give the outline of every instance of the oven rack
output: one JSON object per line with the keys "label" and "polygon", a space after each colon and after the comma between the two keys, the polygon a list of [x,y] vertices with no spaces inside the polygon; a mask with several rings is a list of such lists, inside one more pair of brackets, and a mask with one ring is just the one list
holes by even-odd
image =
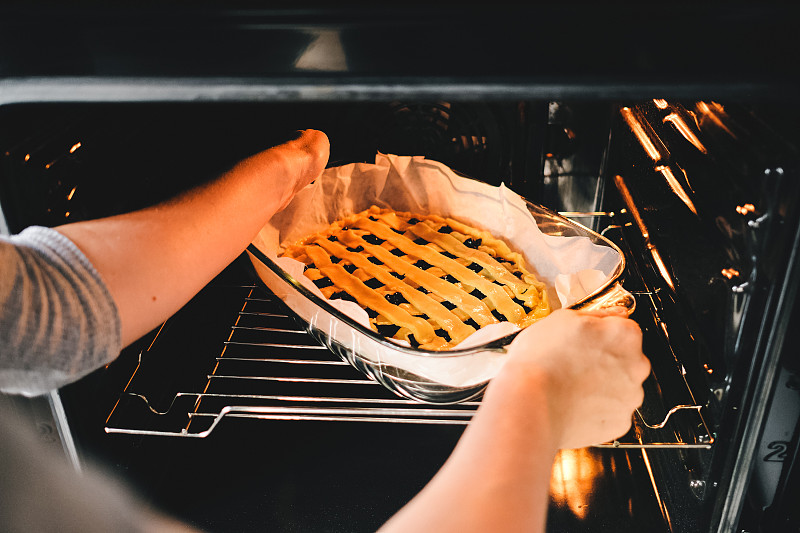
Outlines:
{"label": "oven rack", "polygon": [[[202,390],[194,392],[178,391],[164,409],[154,406],[149,396],[136,391],[135,378],[148,359],[166,356],[158,353],[161,330],[148,347],[140,351],[134,374],[108,417],[105,429],[107,433],[193,437],[206,437],[225,419],[243,418],[269,420],[334,421],[466,425],[480,404],[476,400],[450,406],[431,406],[398,397],[345,362],[340,360],[301,328],[277,298],[256,294],[257,285],[240,285],[247,294],[219,354],[212,361],[213,367]],[[139,416],[132,417],[125,411],[140,411]],[[150,423],[142,420],[152,414]],[[146,427],[148,423],[156,425],[157,429]]]}
{"label": "oven rack", "polygon": [[[177,352],[187,351],[180,339],[198,328],[190,322],[187,328],[165,327],[173,320],[180,320],[181,311],[163,325],[148,346],[140,351],[132,374],[106,420],[105,432],[115,434],[205,438],[226,420],[251,419],[281,421],[360,422],[410,424],[467,425],[479,406],[480,400],[451,405],[434,406],[399,397],[337,357],[309,335],[280,300],[259,285],[248,283],[221,284],[217,289],[225,294],[234,307],[224,341],[209,349],[210,356],[203,359],[206,372],[170,393],[151,386],[153,374],[161,378],[167,373],[158,364],[178,357]],[[634,414],[632,431],[617,441],[605,443],[599,447],[648,448],[654,447],[708,448],[712,442],[698,405],[683,403],[667,405],[652,384],[644,405]],[[633,289],[632,293],[642,302],[647,302],[649,293]],[[189,367],[180,363],[171,371],[185,373]],[[685,431],[685,427],[702,428],[697,434]]]}

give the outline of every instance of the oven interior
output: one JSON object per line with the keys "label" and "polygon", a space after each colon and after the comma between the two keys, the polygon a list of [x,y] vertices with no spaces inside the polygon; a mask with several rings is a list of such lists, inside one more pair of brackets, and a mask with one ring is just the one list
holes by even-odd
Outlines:
{"label": "oven interior", "polygon": [[[758,389],[759,378],[773,375],[787,365],[786,343],[767,342],[782,331],[791,340],[793,245],[797,237],[797,138],[790,126],[798,111],[770,105],[652,100],[623,104],[604,101],[410,101],[267,103],[34,104],[2,107],[0,206],[11,233],[33,224],[49,226],[127,211],[158,202],[219,174],[245,156],[289,138],[299,128],[323,129],[331,140],[330,166],[373,159],[377,152],[424,156],[443,162],[460,173],[496,185],[503,182],[524,197],[557,211],[612,239],[625,252],[628,267],[622,285],[636,297],[635,320],[641,325],[653,372],[645,384],[646,398],[626,436],[590,449],[562,451],[554,466],[548,527],[553,531],[607,530],[696,531],[727,520],[724,507],[750,425],[764,423],[755,406],[769,404],[773,389]],[[154,504],[208,530],[250,530],[269,522],[277,530],[373,530],[423,486],[449,454],[480,400],[449,406],[431,406],[400,399],[338,359],[308,336],[290,311],[262,286],[241,257],[159,328],[130,347],[112,364],[60,392],[81,460],[97,460],[128,478]],[[760,489],[746,491],[756,521],[789,481],[767,471]]]}

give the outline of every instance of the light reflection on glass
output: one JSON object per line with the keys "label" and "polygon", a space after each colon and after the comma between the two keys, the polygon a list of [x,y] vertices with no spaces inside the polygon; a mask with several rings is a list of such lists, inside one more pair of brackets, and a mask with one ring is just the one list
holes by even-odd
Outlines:
{"label": "light reflection on glass", "polygon": [[708,119],[735,139],[736,139],[736,135],[725,125],[719,115],[725,115],[723,106],[717,103],[711,102],[710,104],[702,101],[696,104],[697,110],[702,116],[701,121],[706,118]]}
{"label": "light reflection on glass", "polygon": [[738,213],[742,215],[746,215],[755,211],[755,208],[753,204],[747,203],[741,206],[737,206],[736,209],[737,213]]}
{"label": "light reflection on glass", "polygon": [[648,244],[648,248],[654,261],[658,270],[662,277],[671,289],[674,290],[675,286],[670,274],[660,254],[655,246],[649,243]]}
{"label": "light reflection on glass", "polygon": [[25,160],[26,162],[30,160],[30,154],[26,154],[24,158],[24,162]]}
{"label": "light reflection on glass", "polygon": [[69,193],[67,197],[67,201],[70,201],[73,197],[76,190],[76,187],[73,187]]}
{"label": "light reflection on glass", "polygon": [[627,207],[626,208],[631,214],[643,237],[647,241],[649,241],[649,232],[643,221],[637,208],[633,202],[633,199],[622,177],[618,175],[615,178],[615,183]]}
{"label": "light reflection on glass", "polygon": [[655,170],[659,172],[665,179],[671,189],[696,216],[697,211],[692,201],[687,193],[675,176],[670,167],[665,165],[656,166]]}
{"label": "light reflection on glass", "polygon": [[653,101],[657,108],[662,109],[662,110],[667,108],[668,107],[668,103],[666,100],[662,99],[654,99]]}
{"label": "light reflection on glass", "polygon": [[69,153],[73,153],[82,146],[80,142],[78,142],[72,146],[69,151]]}
{"label": "light reflection on glass", "polygon": [[588,448],[576,449],[561,450],[554,461],[551,479],[550,490],[551,498],[560,506],[569,508],[575,516],[582,519],[586,517],[595,492],[595,485],[602,470],[599,458],[594,456]]}
{"label": "light reflection on glass", "polygon": [[668,527],[668,531],[672,531],[671,522],[671,518],[669,514],[669,509],[660,496],[659,485],[656,481],[649,459],[647,450],[643,449],[642,451],[642,455],[654,492],[655,496],[664,518]]}
{"label": "light reflection on glass", "polygon": [[675,285],[667,268],[658,250],[650,240],[649,231],[645,224],[628,188],[622,176],[615,175],[615,184],[626,206],[643,237],[646,247],[650,253],[657,269],[664,280],[673,291],[675,289]]}
{"label": "light reflection on glass", "polygon": [[659,151],[655,146],[645,131],[643,126],[635,116],[632,110],[627,107],[623,107],[620,112],[631,129],[648,155],[652,160],[657,162],[661,159],[661,155]]}
{"label": "light reflection on glass", "polygon": [[671,113],[664,118],[664,122],[670,121],[678,132],[688,141],[700,151],[705,154],[707,153],[707,149],[705,147],[686,122],[676,113]]}
{"label": "light reflection on glass", "polygon": [[740,273],[735,269],[731,268],[726,268],[721,271],[722,275],[728,279],[732,279],[735,277],[739,277]]}

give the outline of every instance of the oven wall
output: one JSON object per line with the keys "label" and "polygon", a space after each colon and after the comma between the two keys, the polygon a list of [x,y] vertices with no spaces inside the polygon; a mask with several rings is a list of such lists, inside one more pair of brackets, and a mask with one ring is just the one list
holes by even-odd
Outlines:
{"label": "oven wall", "polygon": [[[760,294],[731,291],[740,285],[723,275],[726,267],[742,272],[754,269],[745,230],[737,230],[732,215],[752,197],[763,211],[782,215],[782,226],[792,226],[796,209],[784,187],[748,196],[753,169],[766,165],[757,155],[748,155],[742,163],[706,164],[680,146],[670,130],[660,134],[677,166],[685,171],[699,215],[686,214],[686,203],[664,188],[664,180],[646,173],[655,167],[636,155],[641,150],[611,103],[576,101],[453,102],[397,102],[281,104],[105,104],[4,106],[3,164],[0,176],[0,201],[12,232],[32,224],[52,225],[134,209],[173,195],[224,170],[240,158],[290,137],[297,128],[314,127],[327,131],[332,141],[331,164],[370,160],[376,151],[425,155],[445,162],[462,173],[494,184],[505,182],[523,195],[561,211],[620,211],[626,209],[612,178],[619,174],[637,181],[637,204],[658,236],[655,240],[667,259],[677,290],[658,280],[665,296],[659,304],[661,314],[681,318],[669,321],[669,342],[719,441],[712,452],[686,451],[651,454],[661,497],[674,509],[685,511],[681,520],[673,519],[676,529],[713,528],[722,510],[714,508],[721,481],[735,479],[731,460],[743,452],[741,431],[763,419],[730,414],[741,410],[745,395],[754,395],[752,376],[769,371],[766,352],[755,345],[771,334],[757,323],[744,327],[741,310]],[[761,280],[763,297],[749,315],[767,314],[766,294],[790,273],[788,258],[767,255],[769,282]],[[791,243],[791,232],[768,238]],[[770,486],[759,493],[773,493],[777,482],[773,474]],[[699,236],[689,244],[686,238],[695,228]],[[731,167],[743,177],[731,181]],[[775,152],[792,156],[792,147]],[[769,313],[785,313],[785,308],[772,308]],[[647,251],[637,251],[636,257],[647,258]],[[654,337],[662,335],[645,325]],[[674,475],[678,464],[684,474]],[[653,271],[651,263],[640,268]],[[720,238],[721,227],[729,232]]]}
{"label": "oven wall", "polygon": [[0,132],[0,142],[4,147],[0,183],[0,201],[9,230],[15,233],[32,224],[51,226],[90,217],[99,217],[135,209],[168,197],[219,174],[244,157],[290,138],[297,129],[312,128],[324,130],[331,140],[330,166],[360,161],[372,162],[377,152],[424,156],[443,162],[465,175],[497,185],[503,182],[529,197],[538,190],[541,170],[541,132],[546,126],[546,102],[451,102],[431,100],[366,103],[266,104],[227,103],[179,104],[104,104],[4,106],[0,110],[5,127]]}
{"label": "oven wall", "polygon": [[[712,451],[643,452],[652,462],[655,485],[677,530],[714,529],[721,519],[713,502],[729,500],[717,497],[722,479],[734,480],[731,460],[741,449],[743,427],[761,422],[730,414],[741,409],[753,369],[743,370],[741,360],[761,361],[761,373],[772,368],[754,348],[756,340],[770,335],[755,324],[742,342],[730,343],[745,331],[738,313],[754,296],[742,300],[722,270],[752,268],[751,256],[742,251],[746,241],[735,232],[720,240],[720,216],[748,202],[743,198],[728,199],[718,194],[727,187],[713,181],[732,183],[726,168],[701,163],[672,146],[680,140],[665,140],[677,165],[686,171],[701,216],[685,215],[686,202],[675,203],[674,193],[664,189],[664,181],[645,173],[654,169],[636,154],[642,149],[619,119],[616,106],[606,102],[565,101],[458,102],[397,102],[280,104],[210,103],[201,104],[105,104],[4,106],[3,164],[0,176],[0,201],[12,232],[32,224],[50,225],[122,212],[159,201],[218,174],[244,156],[290,137],[297,128],[313,127],[325,130],[332,140],[331,164],[370,160],[376,151],[427,156],[442,161],[467,175],[495,184],[505,182],[523,195],[557,210],[620,212],[626,208],[613,181],[618,174],[638,180],[636,204],[643,210],[648,224],[658,229],[656,242],[665,252],[677,291],[658,278],[654,287],[662,292],[657,307],[661,315],[670,316],[666,345],[657,322],[651,327],[648,319],[641,321],[660,358],[679,362],[718,439]],[[789,222],[797,207],[784,201],[774,203]],[[90,421],[73,418],[73,429],[92,432]],[[776,271],[761,291],[768,291],[788,272]],[[731,188],[731,193],[744,194],[750,174],[745,172],[740,185]],[[113,402],[114,392],[107,382],[99,387],[107,396],[101,403]],[[637,240],[635,223],[621,215],[620,219]],[[764,299],[751,310],[751,315],[766,312]],[[758,204],[766,206],[776,198],[774,191]],[[686,236],[696,230],[699,237],[688,246]],[[742,507],[741,491],[729,505]],[[783,258],[768,258],[779,271]],[[645,250],[633,251],[637,258],[649,257]],[[648,260],[639,270],[655,271]],[[755,163],[738,165],[749,171]],[[82,392],[76,402],[89,401]],[[792,198],[784,191],[779,198]]]}
{"label": "oven wall", "polygon": [[[652,280],[651,298],[656,325],[671,347],[673,358],[710,423],[715,444],[709,451],[683,454],[683,471],[676,475],[673,461],[654,458],[661,494],[683,506],[700,502],[703,530],[728,531],[742,519],[757,527],[775,492],[784,466],[771,446],[796,448],[797,396],[785,388],[795,374],[786,371],[786,329],[796,327],[798,223],[797,136],[783,119],[764,122],[777,110],[700,101],[686,106],[654,101],[622,109],[612,132],[607,172],[609,209],[626,209],[634,216],[630,226],[636,230],[640,251],[632,254],[643,273]],[[787,117],[797,116],[797,109],[779,106]],[[775,417],[783,418],[780,430],[773,427]],[[680,128],[680,118],[697,137]],[[776,431],[786,440],[775,443]]]}

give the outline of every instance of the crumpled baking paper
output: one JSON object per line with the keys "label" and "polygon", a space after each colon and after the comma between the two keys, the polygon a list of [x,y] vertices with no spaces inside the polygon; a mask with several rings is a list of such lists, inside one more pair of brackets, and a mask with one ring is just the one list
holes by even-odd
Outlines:
{"label": "crumpled baking paper", "polygon": [[[546,284],[552,308],[567,307],[589,295],[609,281],[622,259],[614,248],[595,244],[588,237],[547,235],[542,232],[521,197],[503,185],[497,187],[459,176],[444,164],[417,156],[397,156],[378,153],[374,164],[357,163],[326,169],[320,178],[300,191],[286,208],[275,216],[261,231],[253,243],[280,267],[319,297],[325,298],[314,284],[303,275],[303,263],[279,256],[283,248],[325,228],[337,219],[368,209],[371,205],[424,214],[430,213],[453,218],[502,238],[514,249],[522,254],[533,273]],[[464,385],[497,370],[488,369],[472,372],[462,367],[453,367],[452,371],[442,370],[426,371],[427,357],[410,369],[407,363],[398,363],[401,368],[443,383]],[[457,348],[477,346],[517,331],[518,327],[507,322],[485,326],[460,343]],[[358,304],[344,300],[329,300],[330,304],[368,328],[368,315]]]}

